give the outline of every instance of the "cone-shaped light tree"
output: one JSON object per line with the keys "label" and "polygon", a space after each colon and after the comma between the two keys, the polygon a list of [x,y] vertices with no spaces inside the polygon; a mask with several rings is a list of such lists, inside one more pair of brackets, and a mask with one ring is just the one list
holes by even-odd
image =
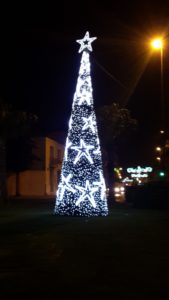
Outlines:
{"label": "cone-shaped light tree", "polygon": [[92,51],[91,43],[96,39],[96,37],[90,38],[87,31],[83,39],[77,41],[80,45],[79,53],[82,52],[79,74],[76,89],[73,100],[72,111],[69,122],[68,135],[66,141],[64,156],[63,160],[61,176],[57,192],[55,208],[55,214],[60,215],[95,216],[106,216],[108,212],[105,181],[103,175],[101,152],[94,109],[93,100],[92,85],[90,71],[90,51]]}

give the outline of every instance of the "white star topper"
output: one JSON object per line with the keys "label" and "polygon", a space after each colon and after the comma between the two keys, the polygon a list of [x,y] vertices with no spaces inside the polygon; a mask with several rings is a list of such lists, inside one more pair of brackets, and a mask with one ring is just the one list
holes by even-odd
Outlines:
{"label": "white star topper", "polygon": [[80,48],[78,52],[80,53],[81,52],[85,50],[93,51],[92,50],[92,48],[91,43],[96,39],[98,38],[94,37],[90,38],[89,36],[89,32],[87,31],[83,39],[77,40],[75,41],[80,44]]}

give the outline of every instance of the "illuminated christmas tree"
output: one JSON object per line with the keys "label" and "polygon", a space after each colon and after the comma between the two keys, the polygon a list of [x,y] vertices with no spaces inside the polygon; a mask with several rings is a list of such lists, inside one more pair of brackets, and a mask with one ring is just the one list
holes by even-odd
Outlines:
{"label": "illuminated christmas tree", "polygon": [[106,216],[108,212],[105,181],[103,175],[101,152],[93,103],[92,86],[90,72],[90,51],[92,51],[91,43],[96,39],[96,37],[90,38],[87,31],[83,39],[77,41],[80,45],[79,53],[82,52],[79,74],[76,89],[73,100],[72,111],[69,122],[68,135],[66,141],[65,151],[63,161],[60,182],[58,186],[55,209],[55,213],[59,215],[96,216]]}

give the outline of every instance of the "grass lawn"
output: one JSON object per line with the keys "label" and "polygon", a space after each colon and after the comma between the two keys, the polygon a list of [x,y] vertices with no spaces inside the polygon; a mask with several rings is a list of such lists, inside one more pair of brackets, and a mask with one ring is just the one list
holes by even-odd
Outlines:
{"label": "grass lawn", "polygon": [[75,217],[57,217],[53,215],[52,205],[42,204],[35,206],[15,204],[0,211],[0,299],[42,299],[67,299],[71,298],[82,299],[163,299],[169,299],[169,211],[143,210],[121,207],[112,208],[108,217],[83,218]]}

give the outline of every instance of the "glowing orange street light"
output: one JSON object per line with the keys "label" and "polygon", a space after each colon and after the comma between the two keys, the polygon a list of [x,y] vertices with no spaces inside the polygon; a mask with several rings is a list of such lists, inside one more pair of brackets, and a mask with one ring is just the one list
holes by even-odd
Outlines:
{"label": "glowing orange street light", "polygon": [[164,91],[163,74],[163,55],[164,41],[162,37],[157,37],[159,38],[154,38],[151,42],[151,48],[156,51],[160,51],[160,55],[161,71],[161,125],[162,129],[161,132],[163,132],[163,129],[165,125],[164,122],[165,124],[164,111]]}
{"label": "glowing orange street light", "polygon": [[162,38],[155,38],[157,39],[153,39],[151,43],[152,48],[157,50],[161,50],[163,47],[163,42]]}

